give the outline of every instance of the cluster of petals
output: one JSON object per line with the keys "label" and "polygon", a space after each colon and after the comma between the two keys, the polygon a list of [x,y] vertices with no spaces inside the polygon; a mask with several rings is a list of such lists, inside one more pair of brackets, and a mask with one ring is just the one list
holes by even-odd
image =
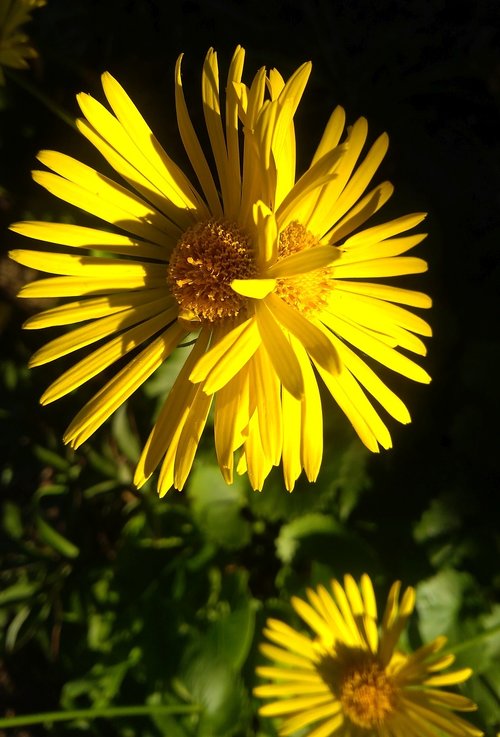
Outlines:
{"label": "cluster of petals", "polygon": [[93,350],[64,372],[48,387],[41,400],[44,404],[58,399],[122,361],[120,369],[75,416],[64,438],[75,449],[90,437],[168,358],[180,344],[192,344],[185,361],[163,405],[138,463],[134,482],[140,487],[160,465],[159,494],[185,485],[203,431],[212,409],[217,460],[224,477],[230,483],[235,472],[247,473],[253,489],[261,489],[270,470],[282,462],[285,485],[290,491],[303,470],[310,481],[317,479],[323,452],[323,418],[318,378],[344,412],[362,441],[372,451],[391,447],[390,433],[377,405],[402,424],[411,421],[407,407],[374,370],[376,363],[420,383],[431,380],[425,370],[406,354],[426,355],[423,338],[431,335],[430,325],[409,308],[429,308],[432,302],[426,294],[377,280],[424,272],[428,266],[421,258],[405,255],[426,236],[406,233],[423,221],[424,213],[411,214],[368,227],[364,224],[388,201],[394,189],[389,182],[369,186],[388,148],[388,136],[383,133],[363,155],[369,129],[363,117],[345,130],[345,110],[334,109],[306,172],[297,176],[294,118],[312,68],[305,62],[286,82],[277,70],[259,69],[249,87],[242,82],[244,49],[237,47],[228,70],[225,99],[221,96],[217,55],[209,49],[202,71],[202,103],[213,161],[207,159],[195,131],[184,96],[180,57],[175,70],[175,96],[178,130],[197,180],[196,187],[164,150],[125,91],[108,72],[101,80],[110,110],[87,93],[77,97],[83,116],[77,127],[125,182],[120,183],[67,155],[52,151],[40,151],[38,159],[47,169],[33,172],[35,181],[62,200],[105,222],[104,228],[40,221],[14,223],[12,230],[58,248],[13,251],[12,257],[22,264],[54,275],[25,285],[20,297],[71,299],[31,317],[24,326],[31,329],[69,325],[72,329],[43,346],[30,360],[34,367],[91,346]]}
{"label": "cluster of petals", "polygon": [[21,27],[31,20],[31,11],[46,4],[46,0],[0,0],[0,85],[5,83],[2,67],[8,67],[16,69],[24,69],[28,67],[28,59],[37,58],[37,53],[31,43],[29,37]]}
{"label": "cluster of petals", "polygon": [[268,641],[261,645],[262,654],[273,664],[257,667],[257,674],[267,682],[254,688],[254,694],[260,699],[272,699],[258,710],[261,715],[281,720],[280,735],[290,735],[299,730],[308,737],[469,737],[479,737],[484,733],[455,713],[475,711],[477,707],[468,697],[442,688],[463,683],[473,672],[468,668],[447,670],[454,660],[453,654],[442,652],[447,638],[440,637],[410,653],[398,649],[398,643],[415,606],[415,591],[408,587],[400,597],[400,582],[395,582],[390,590],[380,627],[377,620],[376,600],[370,578],[365,574],[358,585],[351,575],[345,575],[344,586],[332,579],[329,589],[324,586],[307,590],[307,601],[294,596],[292,607],[314,635],[304,633],[279,620],[269,619],[264,633]]}

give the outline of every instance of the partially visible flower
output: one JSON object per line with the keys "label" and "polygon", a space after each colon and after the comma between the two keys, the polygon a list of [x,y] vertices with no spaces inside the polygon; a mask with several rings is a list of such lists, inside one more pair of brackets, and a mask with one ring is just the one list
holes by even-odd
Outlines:
{"label": "partially visible flower", "polygon": [[28,35],[21,31],[21,26],[30,21],[32,11],[46,4],[46,0],[0,0],[0,85],[5,83],[5,79],[2,66],[20,69],[28,68],[27,59],[36,58],[38,54],[32,46]]}
{"label": "partially visible flower", "polygon": [[330,592],[323,586],[306,592],[310,603],[296,597],[292,599],[293,608],[313,631],[313,636],[299,632],[283,622],[270,618],[264,632],[270,643],[261,645],[261,652],[275,664],[257,668],[257,674],[271,682],[254,688],[255,696],[273,700],[260,708],[260,715],[282,719],[279,735],[289,735],[307,727],[304,737],[453,737],[480,737],[483,733],[455,713],[459,711],[474,711],[477,707],[470,699],[442,688],[464,682],[472,673],[471,669],[447,670],[454,660],[454,655],[440,653],[447,639],[440,637],[410,654],[397,649],[399,639],[414,608],[415,594],[413,588],[407,588],[400,599],[400,582],[394,583],[390,591],[380,629],[377,623],[376,601],[370,577],[364,574],[359,588],[350,574],[345,577],[343,586],[333,579]]}
{"label": "partially visible flower", "polygon": [[[411,420],[406,406],[372,368],[372,360],[417,382],[430,382],[427,372],[405,353],[426,354],[423,337],[431,335],[430,325],[406,307],[429,308],[432,302],[425,294],[376,280],[426,271],[426,261],[405,254],[424,239],[424,234],[406,234],[424,219],[424,213],[411,214],[367,228],[362,227],[392,196],[393,188],[387,181],[367,190],[388,148],[388,135],[382,134],[362,158],[368,132],[367,120],[361,118],[345,131],[344,109],[334,109],[308,169],[297,178],[294,118],[312,67],[306,62],[285,82],[277,70],[259,69],[249,87],[242,82],[244,50],[238,46],[229,67],[225,100],[221,100],[217,54],[210,49],[201,73],[203,110],[217,178],[209,165],[192,124],[184,96],[179,57],[175,78],[178,130],[199,184],[196,188],[163,149],[125,91],[109,73],[102,75],[103,88],[112,112],[86,93],[77,96],[84,118],[77,122],[80,130],[127,183],[125,187],[71,157],[54,151],[42,151],[37,158],[52,171],[34,171],[35,180],[55,195],[114,226],[111,230],[49,222],[16,223],[12,230],[57,246],[46,251],[21,250],[11,253],[16,261],[56,276],[30,283],[20,292],[23,297],[71,297],[75,300],[32,317],[25,327],[36,328],[84,324],[46,344],[31,359],[33,367],[105,341],[60,376],[42,396],[42,404],[55,401],[127,357],[117,372],[78,413],[65,434],[65,442],[76,448],[89,438],[152,374],[181,343],[195,342],[157,419],[136,470],[135,483],[140,487],[161,463],[158,489],[162,495],[173,486],[181,490],[188,475],[213,402],[216,455],[226,482],[232,482],[234,471],[247,474],[254,489],[261,489],[272,467],[283,461],[285,484],[290,491],[303,469],[310,482],[318,476],[323,450],[323,421],[318,376],[370,451],[392,447],[389,432],[374,403],[403,424]],[[73,254],[62,253],[59,246],[73,248]]]}

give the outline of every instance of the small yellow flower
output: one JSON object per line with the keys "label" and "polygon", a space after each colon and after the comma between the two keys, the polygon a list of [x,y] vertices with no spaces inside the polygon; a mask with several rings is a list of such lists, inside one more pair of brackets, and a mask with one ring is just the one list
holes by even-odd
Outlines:
{"label": "small yellow flower", "polygon": [[465,682],[473,672],[467,668],[443,673],[454,661],[454,655],[440,653],[447,639],[441,637],[409,654],[399,651],[396,646],[415,605],[415,591],[410,587],[400,596],[400,582],[394,583],[389,594],[380,630],[378,626],[375,596],[370,578],[364,574],[359,587],[349,574],[344,578],[344,587],[336,580],[331,581],[331,592],[322,586],[306,592],[310,603],[296,597],[292,599],[293,608],[314,633],[313,637],[300,633],[281,621],[270,619],[264,632],[270,643],[261,645],[261,651],[275,665],[258,667],[257,674],[271,682],[255,688],[255,696],[273,700],[259,709],[261,716],[282,718],[280,735],[288,735],[307,727],[304,737],[448,737],[480,737],[483,733],[453,712],[458,711],[473,711],[478,707],[469,699],[441,688]]}
{"label": "small yellow flower", "polygon": [[24,33],[20,31],[21,26],[30,21],[33,10],[46,4],[46,0],[0,0],[0,85],[5,82],[2,66],[20,69],[28,68],[27,59],[36,58],[37,53],[30,43],[29,37]]}
{"label": "small yellow flower", "polygon": [[209,49],[202,72],[202,105],[217,176],[213,175],[192,124],[184,98],[179,57],[175,75],[176,110],[179,132],[199,185],[195,187],[162,148],[129,97],[110,73],[101,78],[111,112],[87,93],[77,97],[84,116],[77,127],[125,181],[126,187],[65,154],[43,150],[37,158],[52,171],[34,171],[34,180],[55,195],[114,226],[111,230],[47,222],[16,223],[11,229],[35,239],[77,249],[74,254],[17,250],[11,256],[22,264],[57,275],[25,286],[20,297],[76,297],[69,303],[30,318],[25,327],[38,328],[86,323],[47,344],[32,357],[31,366],[40,365],[101,341],[106,342],[61,375],[41,397],[44,404],[64,396],[135,350],[135,356],[81,409],[66,432],[65,441],[76,449],[162,364],[180,343],[195,342],[146,442],[134,479],[140,487],[161,462],[159,493],[184,486],[213,401],[216,454],[224,478],[230,484],[235,470],[247,474],[254,489],[261,489],[270,470],[282,460],[286,487],[290,490],[303,469],[309,481],[317,479],[323,452],[322,410],[317,378],[321,378],[370,451],[391,447],[390,433],[365,391],[402,424],[411,421],[406,406],[371,368],[372,360],[416,381],[427,383],[430,376],[404,353],[426,354],[420,335],[430,336],[430,325],[403,306],[429,308],[432,300],[420,292],[367,280],[426,271],[424,260],[403,255],[426,236],[403,234],[424,220],[421,212],[363,229],[364,223],[387,202],[394,189],[387,181],[365,193],[389,146],[386,133],[379,137],[360,161],[367,137],[367,120],[356,120],[341,143],[346,118],[342,108],[335,108],[308,169],[296,177],[294,117],[312,67],[306,62],[285,82],[277,70],[260,69],[249,88],[241,81],[245,51],[238,46],[229,67],[225,101],[220,100],[217,55]]}

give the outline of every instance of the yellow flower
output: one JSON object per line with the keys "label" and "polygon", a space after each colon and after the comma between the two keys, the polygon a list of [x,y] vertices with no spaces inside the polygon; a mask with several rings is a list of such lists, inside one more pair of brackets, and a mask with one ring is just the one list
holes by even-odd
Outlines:
{"label": "yellow flower", "polygon": [[38,55],[31,45],[29,37],[24,33],[19,31],[20,27],[31,20],[31,11],[46,4],[46,0],[0,0],[0,84],[4,84],[5,80],[2,68],[3,66],[21,69],[28,68],[27,59],[34,58]]}
{"label": "yellow flower", "polygon": [[270,619],[264,632],[271,644],[261,644],[261,652],[276,665],[259,667],[256,672],[271,683],[255,688],[255,696],[274,700],[259,709],[262,716],[283,718],[280,735],[289,735],[308,726],[310,731],[300,732],[306,737],[428,737],[479,737],[484,733],[456,715],[455,711],[474,711],[477,707],[469,698],[440,688],[464,682],[473,672],[467,668],[443,673],[454,660],[454,655],[440,653],[447,639],[441,637],[409,654],[397,650],[398,641],[414,608],[416,592],[408,587],[400,599],[400,582],[394,583],[389,594],[380,630],[377,625],[377,611],[372,583],[365,573],[359,587],[350,575],[345,576],[343,588],[335,579],[331,583],[331,593],[323,586],[307,591],[309,603],[296,597],[292,599],[293,608],[314,632],[313,639],[278,620]]}
{"label": "yellow flower", "polygon": [[176,111],[180,135],[198,181],[197,189],[163,149],[122,87],[108,72],[101,78],[111,112],[86,93],[77,96],[84,118],[77,122],[80,130],[127,183],[126,188],[67,155],[43,150],[37,158],[52,171],[34,171],[34,180],[60,198],[116,227],[111,230],[48,222],[19,222],[11,227],[26,236],[78,249],[74,256],[56,251],[14,251],[14,260],[57,276],[27,284],[21,297],[73,297],[77,300],[29,318],[26,328],[87,323],[48,343],[32,357],[31,366],[43,364],[99,341],[108,341],[59,377],[42,396],[42,404],[56,400],[97,375],[135,349],[140,349],[76,416],[64,437],[76,449],[162,364],[180,343],[195,342],[146,442],[134,479],[140,487],[162,461],[158,492],[184,487],[214,397],[214,445],[225,481],[232,482],[237,451],[237,472],[247,473],[254,489],[261,489],[268,472],[283,459],[285,483],[290,491],[303,468],[309,481],[318,477],[323,447],[322,413],[317,374],[371,451],[392,446],[388,429],[364,391],[368,391],[388,413],[404,424],[411,420],[405,406],[366,362],[372,359],[416,381],[429,382],[428,374],[397,348],[423,355],[426,347],[417,335],[431,335],[428,324],[401,305],[428,308],[432,302],[424,293],[359,279],[423,272],[427,267],[422,259],[401,255],[420,242],[425,235],[401,235],[422,221],[424,214],[412,214],[363,230],[359,229],[390,197],[394,188],[386,181],[364,194],[388,147],[387,134],[381,135],[359,163],[367,135],[367,121],[361,117],[340,144],[346,115],[340,107],[334,110],[308,169],[296,179],[294,117],[312,67],[304,63],[285,83],[278,71],[260,69],[249,88],[241,82],[245,51],[238,46],[229,67],[225,103],[220,100],[217,55],[208,51],[202,74],[203,109],[216,170],[215,179],[193,128],[183,93],[180,57],[175,72]]}

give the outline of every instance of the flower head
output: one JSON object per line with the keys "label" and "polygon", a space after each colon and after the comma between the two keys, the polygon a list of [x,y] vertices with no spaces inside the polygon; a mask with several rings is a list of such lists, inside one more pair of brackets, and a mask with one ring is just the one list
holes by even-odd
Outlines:
{"label": "flower head", "polygon": [[46,4],[46,0],[0,0],[0,84],[5,84],[4,75],[2,71],[2,66],[22,69],[28,67],[26,59],[36,58],[37,54],[35,50],[31,45],[29,37],[19,28],[31,20],[31,11]]}
{"label": "flower head", "polygon": [[282,460],[286,487],[291,490],[303,468],[309,480],[316,479],[322,459],[322,410],[317,380],[318,374],[370,450],[391,447],[390,433],[366,392],[400,423],[411,420],[405,405],[369,366],[372,360],[416,381],[429,382],[427,373],[399,349],[423,355],[426,349],[419,336],[432,334],[427,323],[404,306],[429,308],[431,299],[419,292],[370,280],[425,271],[426,262],[403,254],[421,241],[425,235],[403,235],[425,217],[421,212],[363,229],[364,223],[389,199],[394,188],[386,181],[365,193],[388,147],[388,137],[383,133],[360,160],[367,137],[367,121],[361,118],[344,133],[345,113],[340,107],[333,112],[307,171],[296,177],[294,116],[312,67],[305,63],[285,82],[277,70],[260,69],[249,87],[242,82],[244,51],[238,46],[229,67],[225,103],[220,99],[217,55],[209,50],[202,72],[203,109],[216,171],[215,176],[199,143],[184,98],[179,57],[175,75],[176,111],[180,135],[198,182],[195,187],[163,149],[128,96],[111,74],[102,75],[103,89],[112,112],[86,93],[77,97],[83,116],[77,127],[125,181],[126,187],[61,152],[42,151],[37,158],[52,171],[34,171],[35,180],[55,195],[110,224],[111,230],[48,222],[18,222],[11,227],[25,236],[75,249],[72,254],[18,250],[11,256],[23,264],[57,275],[25,286],[20,296],[74,298],[67,304],[47,310],[27,320],[28,329],[85,323],[48,343],[32,357],[31,366],[40,365],[101,341],[101,345],[60,376],[41,397],[44,404],[60,398],[134,351],[133,356],[76,416],[66,432],[65,441],[77,448],[164,362],[180,343],[194,342],[146,444],[136,471],[135,482],[140,487],[161,462],[159,492],[184,485],[213,402],[216,453],[224,478],[231,483],[234,471],[247,472],[252,486],[260,490],[271,468]]}
{"label": "flower head", "polygon": [[480,737],[482,732],[457,715],[456,711],[474,711],[477,707],[469,698],[441,688],[465,682],[472,672],[467,668],[448,672],[455,656],[440,653],[447,639],[441,637],[411,653],[404,653],[397,649],[398,641],[414,608],[416,592],[410,587],[400,596],[400,582],[394,583],[390,591],[379,632],[375,597],[371,581],[365,573],[359,587],[350,575],[345,576],[344,587],[334,579],[329,592],[324,586],[306,592],[309,602],[293,597],[292,604],[297,613],[313,631],[313,637],[300,633],[281,621],[270,619],[264,632],[269,642],[261,646],[261,651],[275,665],[259,667],[256,672],[270,683],[256,687],[255,696],[273,700],[260,708],[260,715],[283,719],[279,735],[286,736],[308,726],[307,737],[468,737]]}

